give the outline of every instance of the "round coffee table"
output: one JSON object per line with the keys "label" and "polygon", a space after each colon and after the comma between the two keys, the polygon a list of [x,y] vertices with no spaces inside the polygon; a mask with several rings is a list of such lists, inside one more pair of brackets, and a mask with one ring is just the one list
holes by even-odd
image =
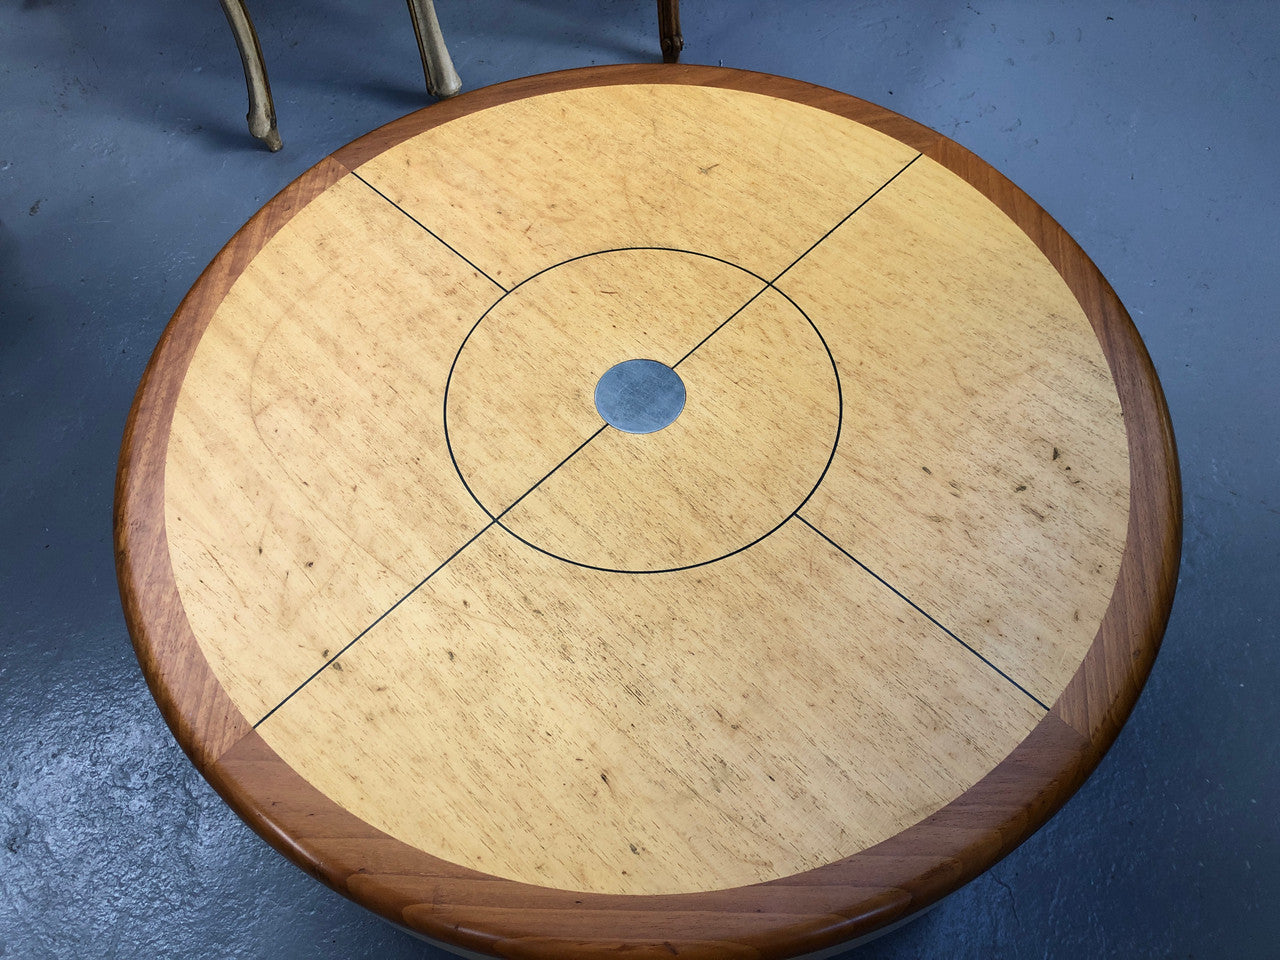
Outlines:
{"label": "round coffee table", "polygon": [[1157,379],[1136,331],[1107,283],[1066,233],[1012,184],[954,142],[879,107],[797,81],[714,68],[625,66],[566,72],[482,89],[394,122],[324,159],[262,209],[210,265],[178,310],[145,373],[124,439],[117,493],[117,555],[124,607],[142,666],[165,717],[203,775],[262,836],[307,871],[387,919],[458,950],[512,957],[786,957],[840,947],[918,912],[1009,853],[1076,789],[1117,734],[1149,670],[1172,603],[1181,536],[1174,441]]}

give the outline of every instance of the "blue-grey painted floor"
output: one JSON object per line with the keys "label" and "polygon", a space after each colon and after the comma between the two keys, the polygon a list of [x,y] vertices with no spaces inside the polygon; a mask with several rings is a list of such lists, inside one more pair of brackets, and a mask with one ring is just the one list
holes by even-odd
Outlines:
{"label": "blue-grey painted floor", "polygon": [[[1280,318],[1280,5],[1268,0],[859,0],[685,0],[686,60],[795,76],[883,103],[962,142],[1012,178],[1067,227],[1111,280],[1144,335],[1167,392],[1182,456],[1187,527],[1181,585],[1163,650],[1133,717],[1099,770],[1048,826],[995,868],[924,917],[860,950],[861,958],[1280,957],[1280,575]],[[112,474],[127,408],[149,353],[184,292],[235,229],[285,184],[339,145],[424,103],[412,29],[401,1],[257,0],[253,5],[277,100],[285,151],[271,156],[245,133],[241,65],[216,2],[3,0],[0,12],[0,949],[3,957],[443,957],[308,879],[245,828],[194,772],[162,723],[138,672],[117,601],[111,545]],[[439,0],[440,17],[468,88],[555,68],[658,58],[652,0]]]}

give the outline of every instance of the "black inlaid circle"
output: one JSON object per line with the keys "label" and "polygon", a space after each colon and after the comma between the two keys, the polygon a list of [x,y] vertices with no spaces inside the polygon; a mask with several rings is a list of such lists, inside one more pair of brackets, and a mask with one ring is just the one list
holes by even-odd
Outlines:
{"label": "black inlaid circle", "polygon": [[[589,569],[624,574],[661,574],[694,568],[730,557],[764,540],[794,517],[822,483],[839,447],[844,404],[838,368],[821,331],[798,303],[764,277],[728,260],[695,251],[662,247],[624,247],[584,253],[544,268],[517,284],[486,309],[461,342],[445,385],[442,425],[447,449],[461,482],[493,523],[523,544],[550,557]],[[600,319],[597,311],[570,313],[532,335],[525,322],[529,309],[548,317],[563,309],[563,292],[577,282],[599,283],[614,270],[632,292],[635,305],[661,298],[663,275],[654,269],[651,255],[662,254],[710,261],[759,281],[754,293],[725,318],[704,317],[703,329],[689,331],[690,349],[676,364],[706,355],[702,348],[757,300],[773,303],[757,320],[779,331],[795,326],[798,333],[788,350],[819,351],[831,370],[826,402],[809,412],[830,422],[830,446],[813,436],[817,447],[786,457],[791,469],[777,472],[778,496],[770,509],[749,511],[731,517],[711,540],[688,551],[682,527],[672,542],[622,562],[608,555],[616,539],[628,537],[628,528],[598,523],[611,487],[602,484],[572,502],[559,532],[531,519],[522,505],[534,490],[553,491],[556,474],[610,428],[633,435],[659,432],[680,417],[698,415],[686,435],[664,449],[667,456],[689,456],[713,440],[722,455],[742,454],[756,439],[750,434],[733,435],[733,426],[713,412],[722,394],[703,395],[697,386],[690,409],[684,379],[671,365],[637,357],[614,365],[601,375],[598,366],[577,369],[546,404],[523,411],[514,427],[547,422],[593,397],[592,407],[606,421],[526,491],[489,502],[474,480],[507,456],[501,448],[489,449],[491,462],[470,448],[490,441],[474,432],[475,425],[494,419],[486,404],[497,394],[492,379],[475,375],[476,369],[490,369],[509,350],[520,350],[523,358],[557,354],[564,336],[588,336]],[[690,499],[709,498],[722,502],[736,497],[735,484],[746,480],[738,473],[710,470],[703,485],[689,491]],[[785,350],[771,354],[779,380],[770,386],[783,390],[791,381],[785,370],[792,361]],[[650,306],[622,311],[616,319],[643,329],[651,317]],[[473,370],[469,389],[458,392],[455,380],[460,367]],[[580,530],[597,529],[604,542],[572,541]],[[458,447],[458,426],[468,431],[469,443]],[[719,391],[718,380],[705,365],[702,374]],[[646,283],[656,287],[653,299],[644,295]],[[668,508],[654,502],[655,517]],[[758,393],[762,401],[772,394],[767,388]],[[594,390],[584,389],[597,376]],[[608,473],[606,461],[595,464]],[[718,282],[712,274],[701,282]]]}
{"label": "black inlaid circle", "polygon": [[665,364],[650,359],[632,359],[613,365],[599,380],[594,392],[595,405],[602,418],[616,429],[633,434],[653,433],[671,424],[682,412],[686,399],[686,387],[677,372]]}

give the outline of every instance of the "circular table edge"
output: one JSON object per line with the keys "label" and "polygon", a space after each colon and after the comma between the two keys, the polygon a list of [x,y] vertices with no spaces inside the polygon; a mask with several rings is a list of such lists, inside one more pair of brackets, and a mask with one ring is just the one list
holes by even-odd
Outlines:
{"label": "circular table edge", "polygon": [[[281,191],[240,229],[200,276],[170,321],[144,373],[126,424],[116,479],[114,530],[117,573],[126,622],[149,687],[181,747],[224,800],[271,845],[327,885],[395,923],[437,941],[484,954],[536,958],[592,957],[624,947],[632,957],[783,958],[834,947],[913,915],[990,867],[1040,827],[1084,781],[1114,740],[1145,683],[1168,621],[1181,557],[1181,493],[1173,430],[1154,367],[1129,316],[1106,280],[1065,230],[1007,178],[950,139],[891,111],[843,93],[791,79],[718,67],[637,64],[582,68],[509,81],[435,104],[371,132],[325,158]],[[1131,475],[1128,532],[1117,582],[1099,630],[1079,669],[1043,719],[1010,755],[964,794],[924,820],[865,851],[792,877],[728,890],[670,895],[604,895],[549,889],[490,876],[430,856],[376,830],[317,792],[270,749],[215,679],[186,620],[170,565],[164,521],[164,460],[172,414],[188,364],[215,309],[252,258],[294,214],[344,175],[408,137],[473,112],[527,97],[575,88],[640,83],[701,85],[747,91],[799,102],[860,122],[911,146],[956,173],[992,201],[1032,239],[1070,287],[1096,332],[1119,394],[1128,436]]]}

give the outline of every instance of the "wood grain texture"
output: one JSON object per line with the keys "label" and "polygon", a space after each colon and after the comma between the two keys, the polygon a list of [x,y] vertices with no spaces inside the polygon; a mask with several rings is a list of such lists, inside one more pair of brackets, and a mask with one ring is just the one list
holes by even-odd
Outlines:
{"label": "wood grain texture", "polygon": [[193,356],[174,413],[166,464],[165,503],[169,551],[186,615],[215,673],[244,713],[257,721],[470,538],[484,519],[450,465],[438,412],[451,356],[470,325],[501,292],[361,182],[349,175],[301,210],[239,276],[217,308]]}
{"label": "wood grain texture", "polygon": [[[677,365],[687,391],[686,407],[674,423],[657,433],[639,436],[608,429],[502,518],[504,527],[528,543],[566,560],[606,569],[632,571],[670,570],[710,562],[753,544],[787,520],[819,483],[834,451],[840,424],[839,388],[834,366],[815,328],[781,294],[769,289],[753,299],[725,328],[682,363],[679,359],[702,338],[695,332],[659,359]],[[609,369],[603,358],[592,369]]]}
{"label": "wood grain texture", "polygon": [[1091,643],[1110,598],[1125,545],[1130,465],[1120,404],[1099,342],[1067,285],[1026,235],[982,196],[941,165],[924,157],[778,281],[822,327],[845,375],[848,423],[830,473],[803,515],[1048,705],[1057,699]]}
{"label": "wood grain texture", "polygon": [[1174,433],[1159,379],[1137,329],[1114,291],[1078,244],[1052,218],[1004,176],[955,142],[942,138],[924,151],[967,181],[1004,212],[1033,241],[1066,282],[1091,323],[1106,358],[1121,405],[1127,433],[1130,474],[1130,503],[1124,552],[1110,603],[1082,664],[1055,705],[1055,710],[1091,742],[1090,770],[1114,740],[1137,699],[1163,637],[1176,587],[1182,540],[1181,484]]}
{"label": "wood grain texture", "polygon": [[[641,897],[571,892],[515,883],[441,861],[382,833],[325,797],[281,760],[255,731],[241,740],[209,771],[210,779],[267,841],[334,889],[391,919],[437,941],[496,956],[540,958],[603,956],[618,950],[649,960],[665,956],[782,958],[839,945],[913,914],[969,880],[1025,839],[1079,784],[1090,767],[1084,762],[1087,742],[1051,713],[986,777],[938,813],[870,849],[835,864],[770,883],[707,893]],[[269,805],[255,800],[259,794],[280,798]]]}
{"label": "wood grain texture", "polygon": [[599,69],[571,70],[521,78],[473,91],[393,121],[334,152],[332,159],[353,171],[416,135],[484,110],[536,96],[570,90],[642,84],[669,84],[751,92],[770,98],[803,104],[853,121],[930,155],[950,144],[971,158],[967,151],[923,125],[871,103],[834,90],[783,77],[746,71],[683,64],[665,65],[657,71],[650,65],[632,64]]}
{"label": "wood grain texture", "polygon": [[597,380],[613,365],[632,358],[649,358],[672,364],[761,289],[764,284],[752,274],[714,259],[667,250],[640,249],[586,256],[546,269],[512,291],[483,316],[462,345],[450,375],[446,412],[451,449],[459,470],[478,499],[495,515],[502,512],[604,425],[593,400]]}
{"label": "wood grain texture", "polygon": [[[948,140],[870,104],[793,81],[715,69],[626,67],[586,70],[523,80],[460,97],[376,131],[310,172],[269,206],[230,244],[193,290],[162,341],[135,403],[122,453],[117,495],[117,557],[126,614],[145,673],[174,732],[208,779],[263,836],[314,875],[390,919],[434,938],[488,954],[530,957],[600,956],[621,950],[638,957],[784,957],[843,943],[927,906],[996,861],[1034,830],[1070,795],[1110,743],[1141,688],[1168,616],[1178,564],[1180,508],[1172,434],[1154,371],[1126,314],[1101,276],[1060,227],[999,174]],[[460,867],[394,839],[332,802],[293,771],[232,706],[192,634],[173,580],[163,514],[164,457],[174,402],[196,345],[228,289],[279,226],[339,175],[417,134],[494,105],[575,87],[600,88],[629,83],[742,89],[807,105],[863,123],[942,163],[991,200],[1030,238],[1063,278],[1095,330],[1115,382],[1127,429],[1130,491],[1127,538],[1109,605],[1093,643],[1056,705],[1001,763],[935,813],[862,852],[776,881],[717,891],[636,897],[579,893],[524,884]]]}
{"label": "wood grain texture", "polygon": [[207,770],[225,748],[247,733],[249,723],[211,672],[195,639],[175,585],[164,516],[164,462],[174,410],[188,365],[212,316],[234,282],[265,243],[295,215],[347,172],[328,158],[288,186],[241,229],[199,278],[167,327],[145,371],[125,428],[116,480],[114,534],[117,573],[126,619],[143,671],[162,712],[180,743],[200,769]]}
{"label": "wood grain texture", "polygon": [[410,138],[359,166],[359,173],[421,222],[428,223],[458,251],[508,288],[550,264],[620,244],[686,249],[721,258],[771,279],[914,156],[913,149],[868,127],[846,124],[834,129],[823,112],[787,101],[703,87],[640,84],[603,90],[586,88],[535,96],[457,118],[435,129],[430,137]]}
{"label": "wood grain texture", "polygon": [[596,893],[660,894],[714,889],[778,879],[838,860],[887,839],[962,794],[1014,748],[1044,711],[801,523],[794,520],[755,548],[693,572],[626,577],[577,567],[529,550],[494,526],[315,681],[257,729],[287,763],[338,804],[392,836],[458,864],[525,883]]}

